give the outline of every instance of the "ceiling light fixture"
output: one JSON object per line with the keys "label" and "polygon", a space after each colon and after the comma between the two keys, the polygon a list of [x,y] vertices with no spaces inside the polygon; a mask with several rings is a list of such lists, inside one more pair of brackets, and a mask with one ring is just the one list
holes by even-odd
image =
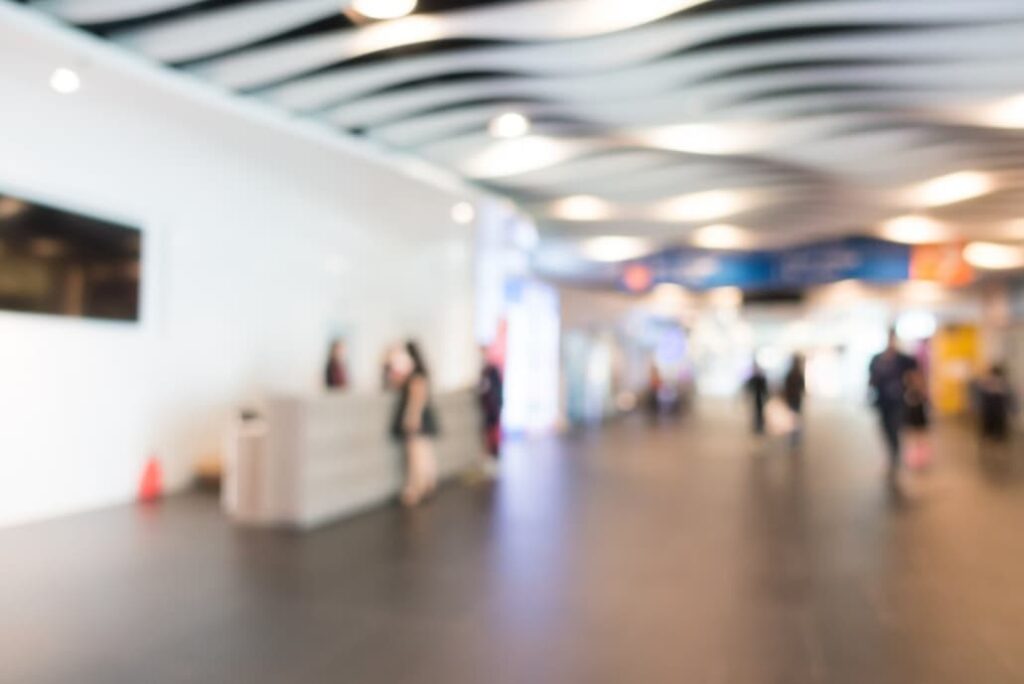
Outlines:
{"label": "ceiling light fixture", "polygon": [[551,207],[551,213],[555,218],[572,221],[593,221],[606,220],[612,216],[612,207],[607,201],[590,195],[575,195],[556,201]]}
{"label": "ceiling light fixture", "polygon": [[72,94],[78,91],[81,87],[81,79],[77,72],[67,67],[59,67],[53,71],[49,80],[49,84],[54,91],[60,94]]}
{"label": "ceiling light fixture", "polygon": [[526,135],[530,131],[531,123],[529,119],[523,114],[516,112],[507,112],[493,118],[490,123],[488,128],[491,135],[496,138],[506,139],[519,138]]}
{"label": "ceiling light fixture", "polygon": [[1000,128],[1024,128],[1024,95],[1018,95],[997,103],[985,109],[982,117],[983,123]]}
{"label": "ceiling light fixture", "polygon": [[1024,247],[1020,246],[988,242],[971,242],[963,249],[963,257],[970,265],[979,269],[990,270],[1007,270],[1024,268]]}
{"label": "ceiling light fixture", "polygon": [[879,233],[882,238],[892,241],[907,244],[934,244],[948,241],[951,237],[949,229],[946,225],[928,217],[916,215],[908,215],[894,218],[887,221],[882,225]]}
{"label": "ceiling light fixture", "polygon": [[933,207],[943,206],[970,200],[992,192],[994,188],[993,179],[988,174],[977,171],[962,171],[942,176],[922,183],[911,192],[911,201],[918,206]]}
{"label": "ceiling light fixture", "polygon": [[476,216],[476,212],[474,206],[468,202],[459,202],[452,206],[451,215],[452,219],[458,224],[465,225],[472,223]]}
{"label": "ceiling light fixture", "polygon": [[497,178],[518,175],[546,168],[564,161],[569,158],[578,147],[572,143],[543,136],[530,135],[513,140],[496,140],[462,162],[460,168],[464,174],[473,178]]}
{"label": "ceiling light fixture", "polygon": [[682,152],[710,155],[724,155],[746,152],[756,147],[758,140],[768,136],[757,136],[754,130],[748,127],[714,124],[684,124],[680,125],[660,127],[637,132],[636,137],[642,142],[653,147]]}
{"label": "ceiling light fixture", "polygon": [[716,190],[686,195],[669,200],[663,203],[657,212],[659,216],[667,220],[690,221],[702,221],[713,220],[736,214],[746,208],[749,204],[745,198],[737,192],[726,190]]}
{"label": "ceiling light fixture", "polygon": [[587,258],[595,261],[606,262],[613,262],[626,261],[640,257],[650,253],[651,249],[650,243],[642,238],[622,236],[602,236],[586,240],[581,244],[580,251]]}
{"label": "ceiling light fixture", "polygon": [[727,250],[742,249],[750,246],[750,237],[747,231],[737,226],[725,224],[717,224],[703,227],[696,230],[692,236],[692,241],[695,246],[707,249],[720,250]]}
{"label": "ceiling light fixture", "polygon": [[359,14],[369,19],[382,20],[397,19],[411,14],[417,8],[417,0],[353,0],[352,9]]}

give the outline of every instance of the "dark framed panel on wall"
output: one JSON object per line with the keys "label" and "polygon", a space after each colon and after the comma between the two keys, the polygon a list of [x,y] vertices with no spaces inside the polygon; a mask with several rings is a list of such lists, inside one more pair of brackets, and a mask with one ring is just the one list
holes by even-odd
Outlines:
{"label": "dark framed panel on wall", "polygon": [[0,189],[0,310],[125,322],[139,322],[141,310],[143,234],[140,228],[35,200]]}

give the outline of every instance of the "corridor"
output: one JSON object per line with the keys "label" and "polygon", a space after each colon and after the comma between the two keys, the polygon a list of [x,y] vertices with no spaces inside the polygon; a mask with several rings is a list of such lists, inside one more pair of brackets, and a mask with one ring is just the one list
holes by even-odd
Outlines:
{"label": "corridor", "polygon": [[604,430],[565,438],[517,443],[505,457],[502,478],[494,487],[453,484],[421,510],[379,509],[305,536],[237,530],[221,519],[214,500],[198,495],[179,496],[154,509],[119,508],[0,532],[4,582],[0,586],[0,681],[25,683],[348,682],[372,683],[679,682],[717,684],[837,682],[1007,683],[1024,681],[1024,534],[1024,455],[980,458],[967,429],[951,424],[936,429],[936,459],[930,471],[910,474],[897,489],[886,487],[878,438],[867,410],[827,405],[811,407],[805,454],[794,458],[780,445],[752,446],[741,404],[708,404],[679,423],[620,422]]}

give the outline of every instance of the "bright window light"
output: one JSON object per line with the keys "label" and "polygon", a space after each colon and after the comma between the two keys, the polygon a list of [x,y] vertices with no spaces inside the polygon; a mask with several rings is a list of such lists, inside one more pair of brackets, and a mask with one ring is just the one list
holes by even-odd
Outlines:
{"label": "bright window light", "polygon": [[452,218],[456,223],[464,225],[472,223],[475,218],[476,214],[475,208],[468,202],[460,202],[452,206],[451,214]]}
{"label": "bright window light", "polygon": [[489,125],[489,132],[493,137],[506,139],[517,138],[521,137],[527,134],[531,128],[531,124],[528,118],[522,114],[517,112],[507,112],[492,119]]}
{"label": "bright window light", "polygon": [[659,217],[667,220],[690,221],[699,221],[714,220],[738,213],[748,206],[746,199],[740,193],[733,191],[720,190],[703,192],[677,197],[661,204],[657,211]]}
{"label": "bright window light", "polygon": [[624,236],[602,236],[586,240],[581,244],[580,251],[588,259],[604,262],[614,262],[631,260],[649,254],[652,248],[646,239]]}
{"label": "bright window light", "polygon": [[359,14],[370,19],[383,20],[394,19],[410,15],[416,8],[418,0],[353,0],[351,8]]}
{"label": "bright window light", "polygon": [[985,270],[1004,270],[1024,268],[1024,247],[1015,245],[986,242],[971,242],[964,248],[963,255],[965,260],[974,267]]}
{"label": "bright window light", "polygon": [[613,212],[610,204],[600,198],[588,195],[575,195],[556,201],[551,207],[551,213],[555,218],[572,221],[596,221],[610,218]]}
{"label": "bright window light", "polygon": [[693,245],[706,249],[725,250],[742,249],[750,246],[751,240],[747,231],[737,226],[725,224],[716,224],[697,229],[692,236]]}
{"label": "bright window light", "polygon": [[932,207],[943,206],[965,201],[979,197],[994,191],[994,181],[988,174],[976,171],[961,171],[936,178],[923,183],[911,191],[911,201],[919,206]]}
{"label": "bright window light", "polygon": [[952,237],[946,225],[927,217],[915,215],[909,215],[894,218],[884,223],[879,232],[881,237],[888,240],[908,244],[935,244],[947,241]]}
{"label": "bright window light", "polygon": [[51,88],[56,92],[62,94],[71,94],[77,92],[81,86],[81,79],[77,72],[69,68],[61,67],[54,70],[49,81]]}

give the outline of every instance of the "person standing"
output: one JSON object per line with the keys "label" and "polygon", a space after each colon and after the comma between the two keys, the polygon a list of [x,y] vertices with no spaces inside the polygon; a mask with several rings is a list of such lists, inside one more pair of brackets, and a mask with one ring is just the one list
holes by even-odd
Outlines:
{"label": "person standing", "polygon": [[996,364],[991,367],[986,374],[977,380],[974,386],[976,409],[978,415],[980,436],[983,443],[1004,443],[1010,438],[1011,418],[1016,406],[1016,397],[1008,380],[1006,370],[1002,365]]}
{"label": "person standing", "polygon": [[755,361],[753,365],[752,373],[746,384],[746,388],[752,403],[753,431],[756,436],[763,436],[766,430],[765,415],[765,405],[768,399],[769,387],[767,378],[759,363]]}
{"label": "person standing", "polygon": [[890,477],[896,477],[902,462],[901,447],[901,433],[905,418],[905,397],[907,390],[908,374],[918,369],[918,364],[914,358],[900,351],[898,347],[898,340],[895,330],[890,329],[887,346],[885,350],[874,357],[869,365],[869,384],[874,393],[874,403],[879,415],[880,424],[886,444],[888,453]]}
{"label": "person standing", "polygon": [[346,355],[347,351],[346,346],[344,341],[340,339],[335,339],[330,346],[329,356],[325,371],[325,385],[330,390],[342,390],[347,388],[349,380],[348,376]]}
{"label": "person standing", "polygon": [[440,432],[432,403],[429,375],[420,347],[413,341],[409,341],[397,350],[391,360],[392,372],[399,384],[399,396],[392,423],[392,435],[403,444],[406,458],[406,481],[401,494],[401,502],[407,506],[415,506],[436,490],[438,479],[438,469],[433,447],[433,438]]}
{"label": "person standing", "polygon": [[806,391],[805,370],[805,361],[803,355],[798,353],[793,356],[791,365],[784,379],[782,391],[784,402],[793,414],[794,418],[794,428],[790,433],[790,448],[795,451],[801,447],[803,424],[802,410]]}
{"label": "person standing", "polygon": [[482,351],[484,362],[478,386],[478,397],[481,411],[484,443],[486,454],[486,458],[484,462],[484,470],[487,475],[492,476],[496,473],[497,460],[500,454],[501,440],[501,418],[503,403],[503,381],[501,371],[485,347]]}
{"label": "person standing", "polygon": [[924,374],[918,369],[906,373],[905,412],[905,424],[908,430],[907,441],[907,457],[908,465],[912,468],[924,468],[929,462],[931,457],[928,436],[928,429],[930,422],[930,412],[927,385]]}

